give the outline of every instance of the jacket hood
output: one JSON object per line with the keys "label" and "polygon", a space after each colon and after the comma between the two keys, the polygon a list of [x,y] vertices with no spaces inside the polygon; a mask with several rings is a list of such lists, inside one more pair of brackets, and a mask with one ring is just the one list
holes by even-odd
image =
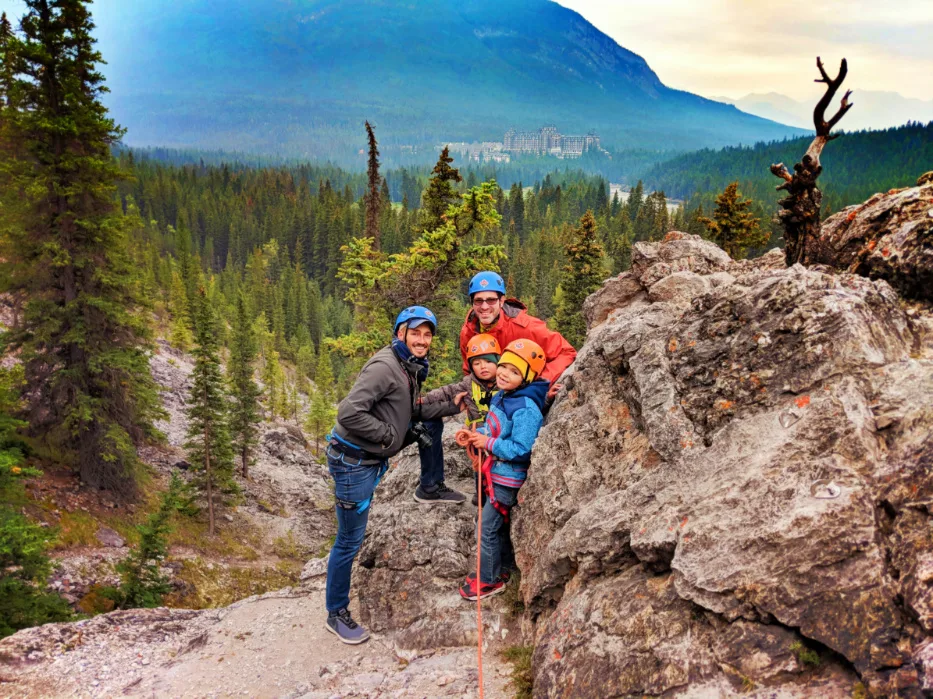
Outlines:
{"label": "jacket hood", "polygon": [[539,378],[527,385],[508,393],[508,398],[515,398],[526,397],[531,399],[538,407],[543,412],[546,402],[546,397],[551,383],[540,379]]}

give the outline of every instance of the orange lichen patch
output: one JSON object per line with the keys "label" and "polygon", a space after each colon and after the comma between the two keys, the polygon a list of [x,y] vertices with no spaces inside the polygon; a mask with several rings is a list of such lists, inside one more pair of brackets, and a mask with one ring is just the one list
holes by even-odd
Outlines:
{"label": "orange lichen patch", "polygon": [[872,240],[868,242],[867,246],[866,246],[868,251],[873,251],[877,245],[877,240]]}
{"label": "orange lichen patch", "polygon": [[852,221],[857,217],[857,212],[853,211],[854,212],[849,213],[847,217],[847,221],[851,222]]}
{"label": "orange lichen patch", "polygon": [[669,353],[673,353],[677,351],[678,347],[678,342],[676,338],[672,337],[669,341],[668,348]]}
{"label": "orange lichen patch", "polygon": [[881,252],[882,256],[886,257],[890,256],[890,248],[884,247]]}
{"label": "orange lichen patch", "polygon": [[694,446],[694,441],[687,437],[683,437],[680,442],[681,447],[684,449],[690,448]]}
{"label": "orange lichen patch", "polygon": [[556,660],[560,660],[562,659],[562,655],[559,651],[555,649],[553,652],[553,659]]}
{"label": "orange lichen patch", "polygon": [[678,409],[676,405],[672,405],[669,410],[670,413],[675,413],[677,410]]}
{"label": "orange lichen patch", "polygon": [[732,409],[734,406],[734,402],[724,399],[717,399],[714,404],[715,408],[723,411]]}
{"label": "orange lichen patch", "polygon": [[669,242],[684,239],[684,234],[680,232],[676,231],[670,231],[663,238],[662,242]]}
{"label": "orange lichen patch", "polygon": [[761,385],[761,381],[759,377],[755,374],[752,374],[749,379],[750,383],[756,388],[760,386]]}
{"label": "orange lichen patch", "polygon": [[696,346],[696,344],[697,344],[695,340],[692,340],[686,345],[691,348]]}
{"label": "orange lichen patch", "polygon": [[642,528],[639,533],[640,535],[644,535],[646,532],[647,531],[646,528]]}
{"label": "orange lichen patch", "polygon": [[403,601],[407,600],[409,595],[407,590],[402,590],[400,593],[400,597]]}
{"label": "orange lichen patch", "polygon": [[810,403],[810,399],[809,395],[804,395],[799,397],[795,401],[795,403],[798,408],[802,408],[807,407]]}
{"label": "orange lichen patch", "polygon": [[688,521],[688,517],[686,516],[684,516],[680,524],[680,528],[683,529],[686,525]]}

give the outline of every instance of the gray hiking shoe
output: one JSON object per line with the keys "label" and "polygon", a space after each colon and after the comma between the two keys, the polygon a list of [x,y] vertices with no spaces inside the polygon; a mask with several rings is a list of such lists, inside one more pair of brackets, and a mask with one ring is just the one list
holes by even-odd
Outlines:
{"label": "gray hiking shoe", "polygon": [[416,489],[414,495],[414,500],[422,504],[462,504],[466,499],[463,494],[448,487],[443,482],[433,491],[426,491],[419,485]]}
{"label": "gray hiking shoe", "polygon": [[337,635],[340,640],[347,644],[353,645],[362,643],[369,639],[369,633],[361,626],[353,620],[348,609],[344,608],[334,613],[329,613],[325,625],[328,630]]}

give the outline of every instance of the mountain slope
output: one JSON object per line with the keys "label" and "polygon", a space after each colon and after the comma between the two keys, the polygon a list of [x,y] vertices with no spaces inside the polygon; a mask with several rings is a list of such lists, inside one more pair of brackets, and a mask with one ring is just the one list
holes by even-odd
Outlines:
{"label": "mountain slope", "polygon": [[[933,100],[923,100],[905,97],[896,92],[871,91],[855,89],[851,98],[855,107],[846,115],[845,126],[848,130],[869,129],[880,129],[898,126],[911,121],[928,122],[933,120]],[[779,93],[761,94],[749,94],[737,100],[724,97],[711,97],[716,101],[734,105],[744,112],[782,123],[811,129],[813,121],[813,110],[818,97],[810,101],[797,101]]]}
{"label": "mountain slope", "polygon": [[102,53],[108,58],[109,103],[117,120],[129,128],[128,143],[230,148],[307,155],[340,155],[340,145],[349,138],[359,149],[362,119],[375,120],[383,145],[432,144],[440,140],[499,139],[509,126],[530,129],[552,122],[567,134],[596,128],[607,145],[688,148],[780,138],[794,130],[743,113],[733,107],[665,87],[644,60],[601,33],[578,14],[548,0],[411,0],[404,4],[374,0],[234,0],[221,6],[210,0],[185,0],[178,2],[100,0],[94,5]]}

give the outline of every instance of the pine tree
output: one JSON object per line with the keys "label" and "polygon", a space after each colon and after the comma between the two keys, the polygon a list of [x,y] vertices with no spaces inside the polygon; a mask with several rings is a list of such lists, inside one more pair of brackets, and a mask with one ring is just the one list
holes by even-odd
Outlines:
{"label": "pine tree", "polygon": [[427,231],[434,230],[443,224],[443,217],[450,205],[457,202],[459,197],[452,184],[462,182],[462,177],[458,169],[451,167],[453,159],[449,154],[449,147],[445,146],[441,153],[422,196],[422,210],[421,229]]}
{"label": "pine tree", "polygon": [[313,438],[315,442],[315,455],[320,456],[320,440],[333,425],[336,415],[336,409],[334,405],[334,375],[329,353],[326,345],[322,345],[315,374],[315,388],[312,394],[308,413],[305,423],[305,429]]}
{"label": "pine tree", "polygon": [[192,387],[188,402],[187,416],[189,420],[188,439],[185,445],[196,477],[193,482],[206,499],[209,518],[209,533],[213,536],[215,529],[215,503],[222,503],[225,495],[236,492],[237,488],[233,480],[233,455],[229,432],[227,402],[218,354],[219,348],[216,338],[216,321],[202,286],[196,300],[195,331],[195,346],[192,352],[195,358],[195,365],[191,375]]}
{"label": "pine tree", "polygon": [[563,294],[557,314],[557,327],[567,340],[576,347],[582,345],[586,335],[585,322],[582,313],[583,302],[594,291],[600,287],[604,277],[602,266],[603,251],[597,239],[596,222],[591,211],[587,211],[581,219],[579,227],[574,229],[565,250],[568,262],[563,271],[561,286]]}
{"label": "pine tree", "polygon": [[45,583],[51,567],[46,551],[55,533],[32,522],[11,506],[7,504],[23,500],[25,495],[22,479],[42,475],[38,470],[25,466],[16,433],[25,424],[13,416],[19,409],[18,395],[21,391],[22,373],[21,366],[12,369],[0,368],[0,639],[20,629],[51,622],[68,620],[71,616],[70,608],[59,596],[45,592]]}
{"label": "pine tree", "polygon": [[121,576],[121,586],[119,592],[119,606],[126,608],[151,608],[161,606],[164,595],[172,590],[168,579],[161,571],[161,566],[167,555],[167,537],[172,532],[171,517],[177,512],[187,508],[186,486],[174,471],[168,489],[161,495],[159,507],[148,518],[145,524],[137,525],[140,541],[116,567]]}
{"label": "pine tree", "polygon": [[631,190],[627,203],[631,220],[634,224],[636,220],[644,200],[644,187],[642,182],[640,179],[637,183],[635,188]]}
{"label": "pine tree", "polygon": [[272,420],[278,415],[282,415],[284,411],[282,407],[284,402],[283,395],[286,389],[284,371],[279,360],[279,353],[273,348],[269,347],[264,353],[265,359],[261,379],[264,385],[264,393],[266,397],[266,418]]}
{"label": "pine tree", "polygon": [[520,241],[524,241],[524,228],[525,210],[522,184],[519,182],[512,185],[509,196],[509,207],[510,219],[514,226],[514,231]]}
{"label": "pine tree", "polygon": [[738,182],[732,182],[716,199],[716,207],[711,218],[699,218],[698,220],[706,225],[712,239],[734,259],[741,259],[747,256],[748,248],[763,247],[768,241],[771,231],[760,228],[760,221],[749,209],[753,202],[749,199],[743,200],[738,189]]}
{"label": "pine tree", "polygon": [[104,77],[94,68],[102,59],[93,46],[91,16],[80,0],[27,0],[20,34],[5,38],[4,64],[16,64],[0,118],[0,226],[4,233],[0,242],[0,290],[25,303],[7,337],[7,349],[18,349],[27,375],[29,427],[77,470],[90,486],[111,488],[123,495],[133,495],[138,459],[135,446],[145,438],[157,435],[153,422],[164,414],[147,362],[153,344],[138,272],[129,254],[125,220],[116,198],[116,182],[125,176],[110,153],[122,135],[100,102]]}
{"label": "pine tree", "polygon": [[366,120],[365,125],[368,142],[368,154],[367,177],[368,187],[365,199],[365,237],[373,238],[373,249],[380,250],[380,235],[379,224],[381,203],[380,188],[379,162],[378,158],[379,154],[377,143],[372,126]]}
{"label": "pine tree", "polygon": [[258,400],[261,392],[254,379],[254,365],[258,352],[258,344],[247,311],[245,300],[242,293],[237,296],[236,312],[233,324],[228,371],[231,386],[230,427],[235,453],[240,457],[242,478],[247,478],[251,452],[258,440],[258,424],[260,420],[260,412]]}
{"label": "pine tree", "polygon": [[193,337],[190,329],[191,325],[189,306],[184,284],[178,272],[173,272],[169,299],[171,318],[169,341],[171,345],[182,351],[187,351],[193,341]]}

